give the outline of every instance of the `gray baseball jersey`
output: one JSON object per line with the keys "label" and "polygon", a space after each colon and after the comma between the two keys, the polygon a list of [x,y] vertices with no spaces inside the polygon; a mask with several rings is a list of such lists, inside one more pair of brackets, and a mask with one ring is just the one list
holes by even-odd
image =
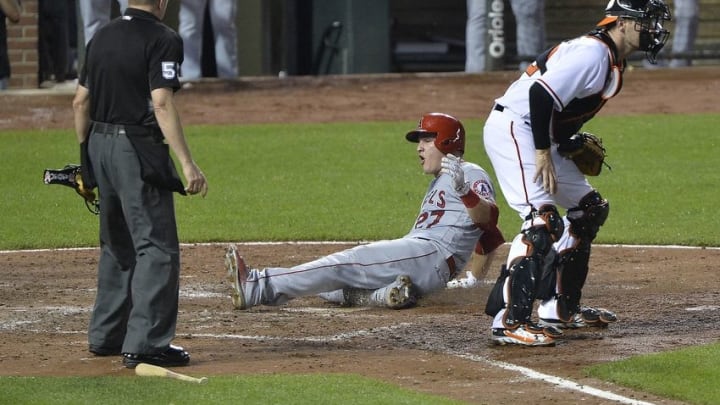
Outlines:
{"label": "gray baseball jersey", "polygon": [[[402,238],[375,242],[342,251],[290,268],[250,269],[244,291],[248,307],[255,305],[280,305],[295,297],[314,295],[350,287],[366,289],[378,289],[389,285],[400,275],[409,275],[414,285],[424,294],[444,288],[450,276],[450,262],[454,262],[457,269],[462,269],[466,264],[482,232],[472,221],[462,201],[453,188],[450,176],[443,174],[432,180],[420,208],[420,212],[410,232]],[[478,165],[464,162],[463,169],[466,181],[471,185],[471,189],[481,197],[494,203],[495,191],[488,174]]]}

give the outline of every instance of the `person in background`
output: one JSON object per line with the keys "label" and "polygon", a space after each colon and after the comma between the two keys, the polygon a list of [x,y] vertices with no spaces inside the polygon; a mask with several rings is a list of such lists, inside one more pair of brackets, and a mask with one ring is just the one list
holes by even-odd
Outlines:
{"label": "person in background", "polygon": [[22,8],[18,0],[0,0],[0,91],[8,88],[11,71],[9,60],[7,41],[7,30],[6,19],[13,23],[18,23],[20,20]]}
{"label": "person in background", "polygon": [[64,0],[39,0],[38,5],[38,49],[39,63],[38,82],[41,88],[53,88],[66,82],[69,64],[70,48],[68,27],[69,16],[68,3]]}
{"label": "person in background", "polygon": [[[672,17],[675,22],[675,26],[672,44],[672,54],[686,54],[693,51],[698,31],[699,19],[699,0],[674,0],[674,12]],[[690,66],[692,63],[692,58],[687,57],[675,57],[669,62],[669,67],[673,68]]]}
{"label": "person in background", "polygon": [[95,33],[99,29],[110,21],[111,17],[112,3],[115,1],[119,4],[121,14],[128,7],[128,0],[82,0],[78,0],[83,27],[83,33],[85,44],[88,43]]}
{"label": "person in background", "polygon": [[237,31],[235,23],[238,3],[234,0],[181,0],[179,15],[179,26],[178,31],[183,40],[185,56],[185,61],[182,66],[181,79],[186,80],[198,79],[203,76],[201,62],[204,25],[206,8],[208,9],[213,32],[215,59],[218,78],[235,78],[238,74],[237,47]]}
{"label": "person in background", "polygon": [[[546,48],[545,21],[545,5],[544,0],[511,0],[510,4],[516,21],[516,41],[517,55],[519,62],[519,69],[523,70]],[[466,58],[465,73],[477,73],[487,71],[485,58],[488,26],[487,0],[467,0],[466,47]]]}

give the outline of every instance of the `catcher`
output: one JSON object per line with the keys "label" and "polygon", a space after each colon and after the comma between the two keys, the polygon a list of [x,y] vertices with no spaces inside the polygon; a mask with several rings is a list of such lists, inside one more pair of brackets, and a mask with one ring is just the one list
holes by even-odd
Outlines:
{"label": "catcher", "polygon": [[[616,315],[608,310],[581,305],[582,291],[587,276],[592,242],[609,215],[609,203],[584,177],[600,174],[606,152],[599,138],[579,131],[621,88],[625,60],[633,51],[643,51],[652,64],[670,34],[661,24],[670,19],[668,8],[662,0],[610,0],[602,19],[594,30],[583,36],[563,42],[541,54],[496,102],[484,126],[484,145],[507,203],[519,213],[524,222],[519,233],[512,242],[506,264],[487,303],[486,314],[493,316],[492,339],[496,343],[535,346],[553,345],[558,334],[556,328],[603,327],[616,320]],[[542,300],[537,310],[540,322],[531,321],[535,299]],[[557,206],[567,209],[566,215],[561,215]]]}

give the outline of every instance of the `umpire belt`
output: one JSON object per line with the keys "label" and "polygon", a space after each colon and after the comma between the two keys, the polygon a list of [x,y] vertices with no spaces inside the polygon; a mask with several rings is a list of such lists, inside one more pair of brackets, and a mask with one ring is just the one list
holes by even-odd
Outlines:
{"label": "umpire belt", "polygon": [[120,124],[113,124],[93,121],[92,123],[91,132],[95,134],[109,135],[113,135],[126,134],[125,126]]}

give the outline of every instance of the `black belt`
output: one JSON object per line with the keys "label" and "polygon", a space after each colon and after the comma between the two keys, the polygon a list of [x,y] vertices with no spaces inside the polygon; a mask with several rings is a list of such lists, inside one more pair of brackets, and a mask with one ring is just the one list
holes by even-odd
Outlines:
{"label": "black belt", "polygon": [[157,137],[162,138],[163,134],[159,128],[154,126],[133,125],[115,124],[93,121],[92,124],[92,128],[91,132],[93,133],[105,135],[112,135],[125,134],[134,137]]}
{"label": "black belt", "polygon": [[124,125],[104,123],[102,122],[92,122],[92,133],[107,135],[116,135],[121,133],[125,133],[125,127]]}
{"label": "black belt", "polygon": [[[493,109],[494,111],[503,112],[505,111],[506,107],[502,105],[496,103],[493,107]],[[515,122],[521,122],[529,126],[531,125],[529,121],[522,121],[518,120]]]}

